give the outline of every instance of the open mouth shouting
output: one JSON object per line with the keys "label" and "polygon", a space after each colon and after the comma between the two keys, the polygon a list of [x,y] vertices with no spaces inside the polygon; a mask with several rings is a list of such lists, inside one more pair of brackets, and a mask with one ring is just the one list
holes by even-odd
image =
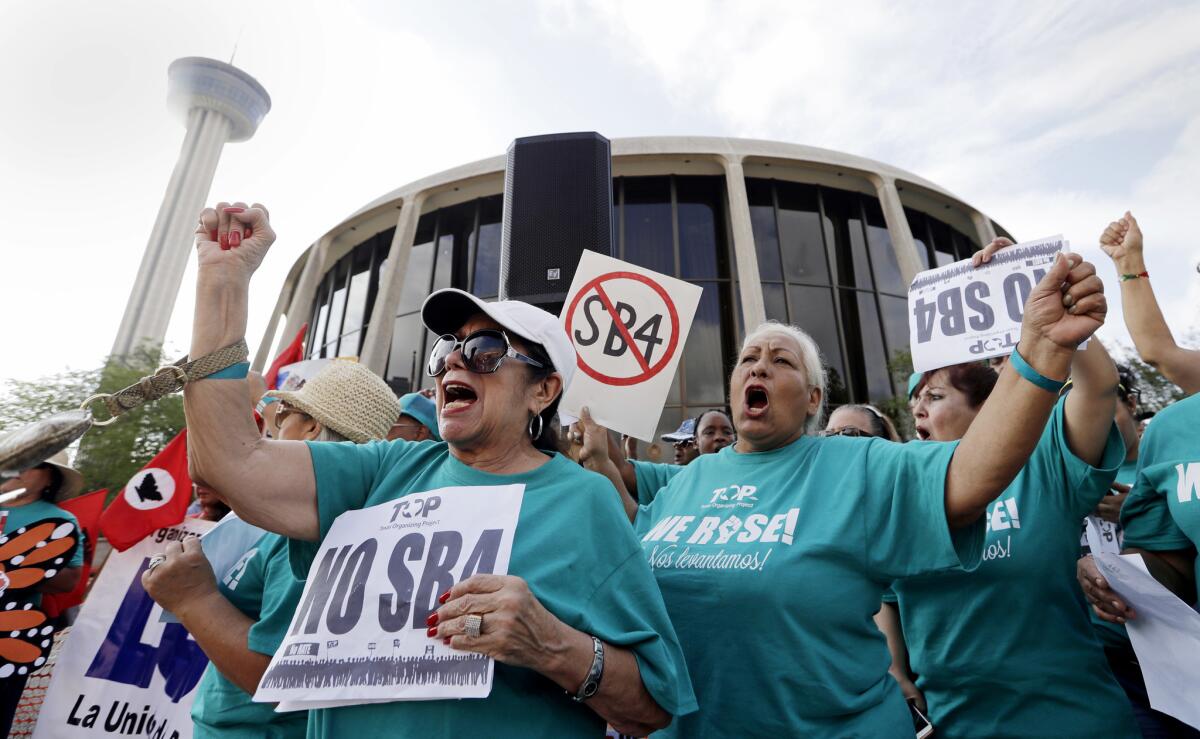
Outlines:
{"label": "open mouth shouting", "polygon": [[915,431],[917,436],[919,440],[929,440],[931,436],[929,429],[919,424],[915,425]]}
{"label": "open mouth shouting", "polygon": [[762,418],[766,413],[769,407],[769,399],[767,391],[763,385],[755,383],[747,386],[744,391],[744,412],[747,418],[753,419]]}
{"label": "open mouth shouting", "polygon": [[443,402],[442,409],[442,414],[452,414],[466,410],[478,400],[476,390],[466,383],[455,380],[447,380],[442,383]]}

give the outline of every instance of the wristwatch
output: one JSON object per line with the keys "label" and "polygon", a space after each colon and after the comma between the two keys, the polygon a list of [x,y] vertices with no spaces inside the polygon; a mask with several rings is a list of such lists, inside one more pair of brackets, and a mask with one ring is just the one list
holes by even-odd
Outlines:
{"label": "wristwatch", "polygon": [[579,689],[572,697],[576,702],[582,702],[592,697],[598,692],[604,666],[604,647],[602,641],[592,635],[593,647],[593,660],[588,673]]}

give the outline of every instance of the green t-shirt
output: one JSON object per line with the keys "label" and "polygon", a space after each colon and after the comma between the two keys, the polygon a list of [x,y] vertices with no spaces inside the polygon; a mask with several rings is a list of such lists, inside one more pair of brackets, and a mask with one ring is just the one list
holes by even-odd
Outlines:
{"label": "green t-shirt", "polygon": [[[1141,441],[1136,481],[1122,510],[1121,522],[1125,532],[1124,547],[1155,551],[1190,550],[1193,555],[1200,544],[1200,395],[1194,395],[1176,403],[1157,414],[1147,428]],[[1200,582],[1200,558],[1195,559],[1196,582]]]}
{"label": "green t-shirt", "polygon": [[[216,573],[219,591],[239,610],[257,622],[248,630],[247,645],[250,650],[266,655],[273,655],[283,640],[305,584],[294,576],[289,561],[287,539],[268,532],[225,573]],[[249,695],[223,675],[210,663],[200,681],[191,712],[195,737],[246,738],[267,737],[273,739],[306,736],[307,712],[275,713],[273,704],[254,703]]]}
{"label": "green t-shirt", "polygon": [[[399,498],[410,492],[421,492],[445,487],[525,484],[510,560],[509,574],[523,578],[544,607],[567,625],[634,652],[646,690],[667,713],[678,716],[697,709],[682,651],[656,584],[610,481],[557,454],[531,473],[501,476],[476,470],[454,459],[444,441],[361,443],[310,443],[322,538],[340,514]],[[312,710],[309,722],[309,736],[338,738],[359,736],[422,737],[603,737],[605,722],[585,704],[576,703],[554,683],[534,671],[496,662],[492,692],[486,699],[409,701]],[[290,541],[293,571],[305,577],[319,546],[315,542]]]}
{"label": "green t-shirt", "polygon": [[983,539],[983,522],[952,532],[945,517],[944,480],[956,444],[918,443],[902,445],[879,439],[803,437],[784,447],[763,453],[737,453],[732,446],[694,460],[647,506],[641,508],[636,523],[646,558],[652,565],[683,646],[701,708],[698,713],[679,718],[655,737],[912,737],[912,723],[897,685],[888,673],[890,660],[884,637],[872,622],[884,588],[896,577],[976,565]]}
{"label": "green t-shirt", "polygon": [[1091,467],[1069,451],[1064,433],[1064,403],[1059,401],[1031,457],[1005,492],[986,509],[987,541],[982,564],[971,574],[947,573],[904,579],[894,583],[911,665],[928,704],[930,718],[939,737],[988,737],[1137,736],[1137,730],[1128,700],[1113,677],[1087,617],[1086,604],[1075,577],[1081,520],[1108,490],[1126,450],[1114,423],[1099,467]]}
{"label": "green t-shirt", "polygon": [[[1089,616],[1096,634],[1102,645],[1116,649],[1132,650],[1124,624],[1109,623],[1101,619],[1096,615],[1094,609],[1088,607]],[[1136,478],[1137,460],[1123,462],[1117,472],[1115,482],[1132,486]],[[1118,524],[1115,528],[1115,534],[1119,540],[1123,533],[1121,528]]]}
{"label": "green t-shirt", "polygon": [[681,465],[648,462],[637,460],[628,460],[634,468],[637,482],[637,500],[639,505],[649,505],[661,489],[666,487],[672,479],[680,473],[685,467]]}

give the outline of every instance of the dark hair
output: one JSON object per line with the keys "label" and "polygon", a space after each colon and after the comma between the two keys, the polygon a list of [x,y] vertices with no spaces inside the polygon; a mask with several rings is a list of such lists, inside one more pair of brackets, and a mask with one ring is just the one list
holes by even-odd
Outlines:
{"label": "dark hair", "polygon": [[938,372],[944,371],[951,385],[965,395],[968,403],[973,408],[978,408],[987,400],[997,381],[999,375],[992,368],[980,362],[969,362],[949,366],[924,373],[913,393],[920,394],[932,376]]}
{"label": "dark hair", "polygon": [[1138,386],[1138,379],[1129,366],[1121,364],[1116,364],[1119,381],[1117,392],[1119,397],[1122,402],[1128,402],[1131,395],[1136,399],[1140,397],[1140,390]]}
{"label": "dark hair", "polygon": [[838,407],[834,411],[844,409],[857,411],[870,418],[871,436],[899,442],[900,437],[891,421],[872,405],[864,404],[847,404]]}
{"label": "dark hair", "polygon": [[[554,420],[562,395],[561,391],[540,414],[541,420],[541,427],[540,434],[532,440],[533,446],[538,450],[549,454],[553,454],[561,450]],[[542,364],[541,368],[526,364],[536,382],[552,375],[556,370],[545,349],[539,344],[530,341],[518,336],[514,343],[519,342],[524,349],[523,353]],[[511,335],[509,341],[514,341]]]}
{"label": "dark hair", "polygon": [[39,493],[41,499],[53,503],[55,501],[62,487],[64,480],[63,473],[56,466],[46,463],[41,463],[37,468],[47,470],[50,475],[50,483],[44,488]]}
{"label": "dark hair", "polygon": [[729,413],[723,409],[715,408],[711,408],[700,413],[695,420],[694,431],[694,435],[698,436],[703,419],[708,415],[714,413],[723,414],[732,426],[732,419]]}

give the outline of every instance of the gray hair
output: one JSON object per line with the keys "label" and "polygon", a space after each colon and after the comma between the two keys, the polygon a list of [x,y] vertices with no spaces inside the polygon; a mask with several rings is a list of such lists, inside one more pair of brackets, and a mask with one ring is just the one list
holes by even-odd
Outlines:
{"label": "gray hair", "polygon": [[314,441],[321,442],[341,442],[348,441],[348,439],[324,424],[321,424],[321,429]]}
{"label": "gray hair", "polygon": [[805,434],[812,434],[820,428],[826,405],[827,378],[819,347],[812,337],[801,328],[769,319],[760,324],[745,336],[742,346],[743,351],[751,343],[768,334],[783,334],[795,340],[800,349],[800,359],[809,387],[820,390],[821,400],[817,412],[805,419]]}

